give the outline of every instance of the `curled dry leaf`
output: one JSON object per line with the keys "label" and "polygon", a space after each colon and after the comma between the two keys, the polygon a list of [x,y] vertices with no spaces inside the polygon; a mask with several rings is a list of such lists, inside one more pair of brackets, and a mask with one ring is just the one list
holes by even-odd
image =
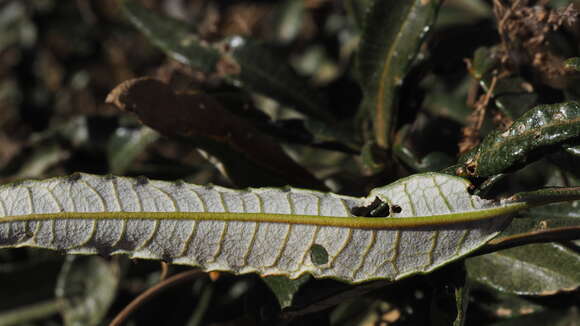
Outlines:
{"label": "curled dry leaf", "polygon": [[[224,164],[230,178],[240,186],[250,186],[253,182],[236,179],[228,168],[228,165],[239,164],[243,161],[250,161],[255,172],[261,174],[273,174],[276,178],[266,178],[266,180],[280,180],[267,185],[280,185],[291,184],[297,186],[320,189],[325,189],[324,185],[306,170],[293,161],[273,138],[260,132],[248,121],[231,113],[210,95],[199,93],[175,93],[170,86],[156,79],[145,77],[126,81],[117,86],[107,97],[106,102],[126,111],[135,113],[144,124],[167,136],[187,139],[217,158]],[[222,150],[218,151],[207,143],[218,144]],[[230,153],[228,158],[224,158],[223,145]]]}

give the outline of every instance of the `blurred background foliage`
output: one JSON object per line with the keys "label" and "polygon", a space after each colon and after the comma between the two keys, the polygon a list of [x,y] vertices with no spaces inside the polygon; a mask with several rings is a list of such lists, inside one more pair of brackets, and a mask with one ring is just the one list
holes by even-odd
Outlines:
{"label": "blurred background foliage", "polygon": [[[0,178],[2,182],[63,175],[78,171],[219,184],[230,187],[291,185],[362,196],[370,189],[415,172],[442,170],[474,179],[480,195],[494,196],[546,186],[579,186],[578,121],[538,116],[568,106],[535,106],[579,99],[580,31],[572,1],[501,1],[471,0],[376,2],[374,14],[366,14],[372,0],[344,0],[222,1],[212,0],[116,1],[0,0]],[[129,317],[127,325],[451,325],[573,325],[579,321],[580,256],[577,245],[579,212],[577,202],[527,211],[483,251],[491,253],[456,263],[430,275],[414,277],[395,284],[372,283],[356,287],[329,280],[267,278],[265,282],[254,275],[234,276],[223,273],[202,276],[166,290]],[[133,298],[165,277],[164,269],[154,262],[128,260],[124,257],[72,257],[29,249],[0,250],[0,325],[107,325]],[[124,99],[106,97],[118,84],[147,75],[164,83],[151,93],[140,91]],[[498,137],[513,129],[515,134],[541,130],[541,136],[519,139]],[[147,120],[146,114],[138,114],[144,102],[165,115]],[[180,113],[208,106],[213,110],[205,119]],[[486,161],[481,153],[511,158],[497,162]],[[188,268],[171,265],[169,274],[176,274]],[[523,243],[561,241],[508,248]]]}

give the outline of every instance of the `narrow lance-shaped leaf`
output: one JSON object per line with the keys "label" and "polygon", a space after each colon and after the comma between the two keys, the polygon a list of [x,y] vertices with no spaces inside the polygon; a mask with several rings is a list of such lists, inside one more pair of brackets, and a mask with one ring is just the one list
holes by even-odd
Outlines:
{"label": "narrow lance-shaped leaf", "polygon": [[361,43],[357,60],[357,76],[364,92],[364,98],[360,111],[363,116],[369,114],[372,118],[376,143],[382,147],[389,148],[392,142],[391,135],[396,115],[396,92],[410,67],[428,30],[435,20],[439,4],[438,0],[383,1],[375,0],[370,6],[365,19]]}
{"label": "narrow lance-shaped leaf", "polygon": [[510,219],[510,214],[530,205],[516,197],[499,201],[487,200],[469,194],[470,183],[464,179],[442,174],[428,173],[409,177],[371,191],[367,197],[360,198],[289,188],[268,188],[237,191],[215,186],[201,186],[177,182],[150,181],[145,178],[130,179],[110,176],[104,177],[82,174],[42,181],[27,181],[6,185],[0,189],[0,247],[17,247],[28,246],[52,249],[74,254],[129,254],[132,258],[159,259],[178,264],[201,266],[205,270],[219,270],[240,273],[256,272],[262,275],[285,275],[295,279],[304,273],[356,283],[377,279],[397,280],[410,275],[428,272],[475,250],[497,234]]}
{"label": "narrow lance-shaped leaf", "polygon": [[97,256],[84,257],[80,256],[69,256],[63,265],[55,291],[56,297],[61,307],[61,313],[65,326],[78,325],[83,325],[88,326],[101,324],[104,317],[111,304],[113,303],[120,278],[120,267],[117,259],[109,263],[101,257]]}
{"label": "narrow lance-shaped leaf", "polygon": [[136,1],[124,0],[122,4],[125,13],[132,23],[157,46],[172,58],[180,62],[187,64],[204,73],[219,75],[234,84],[271,97],[283,103],[291,105],[294,109],[310,116],[323,120],[332,121],[333,117],[324,109],[324,101],[320,95],[308,88],[308,82],[295,73],[287,62],[279,57],[268,47],[263,44],[245,37],[235,36],[220,43],[210,43],[201,39],[194,27],[177,20],[162,16],[141,6]]}
{"label": "narrow lance-shaped leaf", "polygon": [[454,172],[459,175],[465,175],[481,177],[485,177],[516,169],[532,161],[541,157],[541,155],[550,151],[559,144],[577,142],[580,138],[580,105],[575,102],[567,102],[558,104],[537,106],[524,114],[519,118],[505,131],[497,130],[485,137],[481,144],[460,158],[460,164]]}
{"label": "narrow lance-shaped leaf", "polygon": [[[511,293],[529,295],[551,295],[557,292],[574,290],[580,286],[580,254],[559,244],[551,243],[544,244],[532,244],[499,251],[489,254],[471,258],[465,261],[469,277],[498,290]],[[503,271],[498,274],[498,270]]]}
{"label": "narrow lance-shaped leaf", "polygon": [[238,186],[247,186],[257,184],[269,186],[281,186],[289,184],[296,186],[326,190],[326,186],[288,156],[276,140],[259,131],[247,120],[229,111],[211,96],[203,93],[176,93],[166,84],[158,80],[146,77],[125,81],[118,86],[108,95],[106,102],[114,105],[120,109],[135,113],[144,124],[167,136],[183,140],[202,149],[212,157],[220,161],[224,173]]}

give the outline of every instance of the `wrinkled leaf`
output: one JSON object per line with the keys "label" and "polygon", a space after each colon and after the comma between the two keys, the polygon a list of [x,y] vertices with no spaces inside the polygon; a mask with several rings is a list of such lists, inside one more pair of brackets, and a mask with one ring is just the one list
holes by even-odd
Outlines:
{"label": "wrinkled leaf", "polygon": [[539,158],[559,144],[578,141],[580,137],[580,106],[574,102],[569,102],[557,104],[537,106],[520,117],[505,131],[497,130],[486,136],[482,143],[460,158],[460,167],[456,171],[457,175],[483,177],[495,175],[503,172],[517,169],[534,160]]}
{"label": "wrinkled leaf", "polygon": [[[239,191],[213,186],[200,186],[178,182],[174,183],[137,178],[102,177],[80,174],[43,181],[26,181],[0,187],[0,206],[4,217],[0,219],[0,247],[32,246],[80,254],[129,254],[132,258],[155,259],[180,264],[201,266],[205,271],[222,270],[238,273],[256,272],[262,275],[284,275],[295,279],[307,272],[319,278],[333,278],[353,283],[377,279],[397,280],[413,274],[430,272],[479,248],[500,231],[510,219],[509,215],[530,205],[517,195],[505,200],[486,200],[469,194],[470,183],[464,179],[443,174],[427,173],[412,176],[373,190],[365,197],[359,198],[292,188],[267,188]],[[327,260],[313,259],[315,247],[326,252]]]}
{"label": "wrinkled leaf", "polygon": [[389,148],[392,144],[392,129],[396,121],[397,109],[397,90],[400,86],[413,61],[426,34],[435,20],[439,4],[438,0],[426,1],[422,0],[402,1],[379,1],[375,0],[370,6],[365,18],[364,26],[357,61],[357,76],[364,92],[364,99],[360,109],[361,115],[369,115],[372,120],[374,131],[374,139],[379,146]]}
{"label": "wrinkled leaf", "polygon": [[485,255],[466,259],[466,265],[469,277],[472,279],[504,292],[528,295],[550,295],[563,291],[570,291],[580,287],[580,255],[573,251],[559,244],[550,243],[546,244],[532,244],[499,251]]}
{"label": "wrinkled leaf", "polygon": [[126,14],[134,25],[142,32],[157,46],[174,59],[205,73],[214,74],[224,77],[235,85],[244,87],[290,105],[296,110],[305,114],[325,120],[333,120],[332,116],[324,110],[324,102],[319,95],[308,87],[308,82],[298,76],[287,63],[266,46],[256,41],[239,36],[234,36],[224,41],[220,44],[212,44],[200,39],[193,27],[170,18],[159,15],[143,7],[133,0],[123,0],[123,7]]}
{"label": "wrinkled leaf", "polygon": [[176,93],[167,85],[157,80],[149,78],[140,78],[127,81],[116,87],[107,98],[107,102],[113,104],[123,110],[134,112],[144,124],[168,136],[184,139],[207,152],[211,156],[218,159],[223,166],[225,174],[235,183],[240,186],[263,185],[279,186],[289,184],[306,188],[325,189],[327,188],[306,170],[292,160],[274,139],[260,132],[248,121],[223,108],[220,103],[210,96],[205,94]]}
{"label": "wrinkled leaf", "polygon": [[58,281],[56,289],[56,297],[60,306],[64,324],[68,326],[77,325],[81,326],[100,325],[110,306],[115,298],[120,277],[120,273],[119,266],[116,260],[109,262],[103,258],[98,256],[85,257],[79,256],[69,256],[65,262]]}

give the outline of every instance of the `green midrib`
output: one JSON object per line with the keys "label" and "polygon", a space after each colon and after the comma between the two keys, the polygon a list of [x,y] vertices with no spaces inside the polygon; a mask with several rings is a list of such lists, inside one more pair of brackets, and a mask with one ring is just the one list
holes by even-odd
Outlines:
{"label": "green midrib", "polygon": [[6,217],[0,218],[0,223],[46,220],[73,219],[104,220],[111,219],[126,220],[130,219],[173,220],[244,222],[278,223],[289,224],[312,225],[335,227],[342,227],[354,229],[396,229],[446,225],[481,220],[510,214],[527,207],[526,203],[519,202],[500,207],[482,209],[469,212],[452,213],[448,214],[418,217],[390,218],[348,217],[334,217],[310,215],[301,215],[258,213],[201,212],[65,212],[32,214]]}

